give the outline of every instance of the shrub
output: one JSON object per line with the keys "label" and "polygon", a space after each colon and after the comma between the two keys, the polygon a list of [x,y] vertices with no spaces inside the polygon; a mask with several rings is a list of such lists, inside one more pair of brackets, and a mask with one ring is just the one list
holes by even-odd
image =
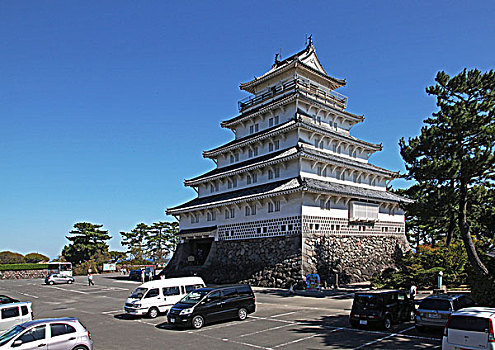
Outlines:
{"label": "shrub", "polygon": [[48,269],[48,264],[0,264],[0,271],[24,270],[35,270]]}

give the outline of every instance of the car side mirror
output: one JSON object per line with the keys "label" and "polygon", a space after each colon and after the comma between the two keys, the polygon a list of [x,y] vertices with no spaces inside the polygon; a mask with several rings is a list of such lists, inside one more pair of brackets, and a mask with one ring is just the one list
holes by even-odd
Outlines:
{"label": "car side mirror", "polygon": [[13,347],[17,347],[23,344],[23,341],[19,339],[17,341],[16,339],[12,345]]}

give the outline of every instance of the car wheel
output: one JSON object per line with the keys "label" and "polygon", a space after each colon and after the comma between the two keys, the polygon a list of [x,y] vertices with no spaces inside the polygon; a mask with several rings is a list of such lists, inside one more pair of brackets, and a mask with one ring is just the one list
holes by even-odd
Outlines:
{"label": "car wheel", "polygon": [[194,317],[193,316],[192,323],[192,327],[195,329],[199,329],[203,327],[204,323],[204,318],[202,316],[198,315]]}
{"label": "car wheel", "polygon": [[66,283],[71,284],[74,282],[72,280],[67,280],[69,281]]}
{"label": "car wheel", "polygon": [[242,321],[246,319],[247,317],[247,310],[244,308],[240,308],[238,311],[238,319]]}
{"label": "car wheel", "polygon": [[389,330],[391,328],[392,322],[390,316],[386,316],[383,322],[383,326],[385,330]]}
{"label": "car wheel", "polygon": [[156,318],[158,316],[159,312],[159,310],[155,307],[151,307],[153,308],[150,308],[148,312],[148,316],[151,318]]}
{"label": "car wheel", "polygon": [[48,284],[50,285],[54,285],[54,282],[53,281],[49,281]]}
{"label": "car wheel", "polygon": [[76,347],[71,350],[88,350],[88,348],[84,346],[76,346]]}

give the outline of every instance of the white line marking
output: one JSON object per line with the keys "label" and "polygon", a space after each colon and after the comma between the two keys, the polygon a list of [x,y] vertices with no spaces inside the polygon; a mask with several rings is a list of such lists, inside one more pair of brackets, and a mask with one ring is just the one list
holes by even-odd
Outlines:
{"label": "white line marking", "polygon": [[295,310],[294,312],[290,312],[274,315],[269,317],[273,318],[280,317],[280,316],[284,316],[296,313]]}
{"label": "white line marking", "polygon": [[86,292],[75,290],[64,288],[57,287],[52,285],[52,286],[49,287],[55,289],[56,289],[64,291],[68,291],[76,293],[85,294],[89,294]]}
{"label": "white line marking", "polygon": [[[318,336],[322,336],[323,334],[319,333],[321,334],[316,334],[309,336],[301,338],[288,342],[274,346],[273,349],[292,344],[296,343],[313,338]],[[337,331],[343,328],[338,328],[333,330],[330,332],[334,332]]]}
{"label": "white line marking", "polygon": [[40,297],[32,295],[26,293],[18,292],[16,292],[22,295],[38,299]]}
{"label": "white line marking", "polygon": [[286,327],[289,327],[294,325],[292,324],[285,324],[283,325],[266,329],[250,333],[246,334],[245,334],[238,336],[240,338],[253,335],[258,334],[269,331],[279,329]]}
{"label": "white line marking", "polygon": [[[414,328],[416,328],[413,326],[398,332],[390,334],[384,337],[378,339],[361,345],[353,349],[355,350],[360,349],[367,346],[378,343],[386,339],[400,335],[405,332]],[[402,335],[407,337],[409,337],[406,335]]]}
{"label": "white line marking", "polygon": [[102,314],[106,314],[119,313],[123,311],[121,310],[111,310],[113,311],[108,311],[102,312]]}

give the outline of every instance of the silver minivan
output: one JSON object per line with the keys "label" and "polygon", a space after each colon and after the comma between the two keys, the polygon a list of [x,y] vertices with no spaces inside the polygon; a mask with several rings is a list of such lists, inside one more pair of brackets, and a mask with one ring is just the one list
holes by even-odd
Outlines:
{"label": "silver minivan", "polygon": [[11,328],[16,325],[24,322],[32,320],[33,316],[32,311],[32,306],[31,302],[19,302],[13,303],[0,305],[0,333]]}

